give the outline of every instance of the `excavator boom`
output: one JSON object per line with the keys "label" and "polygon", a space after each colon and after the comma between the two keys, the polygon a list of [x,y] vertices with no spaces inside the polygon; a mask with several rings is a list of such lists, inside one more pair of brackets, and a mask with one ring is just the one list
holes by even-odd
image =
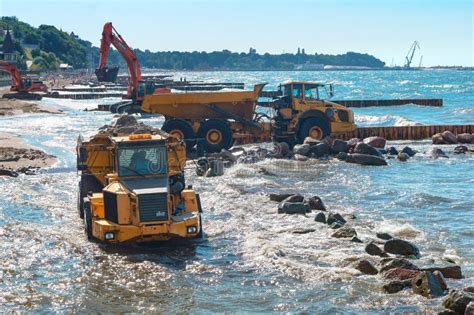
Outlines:
{"label": "excavator boom", "polygon": [[110,77],[113,76],[110,71],[116,71],[119,69],[107,69],[107,60],[110,48],[110,45],[113,45],[126,61],[128,66],[129,74],[128,92],[127,94],[129,98],[135,98],[138,86],[138,82],[142,79],[141,74],[140,64],[133,50],[116,30],[110,21],[104,25],[102,36],[100,52],[101,53],[99,66],[96,72],[97,77],[99,81],[109,81]]}
{"label": "excavator boom", "polygon": [[21,84],[21,75],[19,71],[16,67],[16,66],[10,63],[3,61],[0,60],[0,70],[3,71],[8,72],[11,76],[12,81],[11,88],[12,91],[16,91],[20,90]]}
{"label": "excavator boom", "polygon": [[[48,92],[47,86],[41,82],[33,81],[29,78],[22,78],[19,70],[14,64],[0,60],[0,71],[4,71],[9,73],[11,77],[12,81],[10,90],[18,92]],[[5,98],[8,95],[4,95]],[[13,94],[10,95],[14,96]]]}

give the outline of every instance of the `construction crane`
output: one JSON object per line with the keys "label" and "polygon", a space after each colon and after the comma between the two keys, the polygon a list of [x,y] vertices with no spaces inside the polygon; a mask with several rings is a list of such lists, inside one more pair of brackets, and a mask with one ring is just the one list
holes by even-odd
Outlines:
{"label": "construction crane", "polygon": [[14,64],[4,61],[0,60],[0,71],[3,71],[9,73],[11,77],[11,84],[10,91],[17,93],[4,94],[3,98],[31,99],[41,99],[41,95],[32,93],[30,92],[41,92],[48,93],[48,88],[43,82],[39,81],[34,81],[30,78],[23,78],[20,73],[18,69]]}
{"label": "construction crane", "polygon": [[404,68],[407,69],[411,69],[411,66],[416,49],[416,48],[420,49],[419,43],[416,41],[414,41],[409,50],[405,58],[405,63]]}

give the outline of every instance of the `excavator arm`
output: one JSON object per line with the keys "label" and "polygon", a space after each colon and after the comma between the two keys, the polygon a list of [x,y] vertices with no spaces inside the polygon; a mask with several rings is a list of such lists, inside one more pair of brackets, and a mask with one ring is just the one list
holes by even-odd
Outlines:
{"label": "excavator arm", "polygon": [[12,80],[11,89],[13,91],[20,91],[22,87],[21,86],[21,82],[22,82],[20,73],[16,66],[10,63],[0,60],[0,71],[8,72],[10,75]]}
{"label": "excavator arm", "polygon": [[139,81],[142,79],[140,65],[138,60],[133,50],[126,42],[118,32],[117,32],[110,21],[104,25],[101,42],[100,54],[100,63],[98,69],[96,70],[96,74],[99,81],[107,81],[108,74],[107,61],[110,48],[110,45],[113,45],[126,61],[128,66],[129,73],[128,88],[127,96],[135,99]]}

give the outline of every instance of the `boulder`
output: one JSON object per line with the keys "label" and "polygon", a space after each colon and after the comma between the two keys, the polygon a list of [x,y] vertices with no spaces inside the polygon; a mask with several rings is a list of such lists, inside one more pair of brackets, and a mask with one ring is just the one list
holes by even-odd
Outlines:
{"label": "boulder", "polygon": [[348,153],[344,152],[339,152],[336,157],[338,160],[345,161],[348,159],[349,155]]}
{"label": "boulder", "polygon": [[457,265],[452,265],[454,266],[437,266],[425,268],[421,269],[424,271],[432,271],[430,272],[438,271],[442,273],[445,278],[460,279],[464,278],[463,277],[461,269],[461,267]]}
{"label": "boulder", "polygon": [[373,147],[378,148],[385,148],[386,143],[386,139],[385,138],[374,136],[376,137],[369,137],[364,139],[363,142]]}
{"label": "boulder", "polygon": [[354,148],[360,141],[360,139],[356,138],[351,138],[351,139],[347,141],[347,144],[348,148]]}
{"label": "boulder", "polygon": [[380,248],[372,241],[366,245],[365,250],[369,255],[376,256],[385,257],[386,255],[381,248]]}
{"label": "boulder", "polygon": [[282,194],[270,194],[269,197],[271,201],[273,201],[280,202],[293,195],[295,194],[290,194],[284,193]]}
{"label": "boulder", "polygon": [[306,137],[303,142],[303,144],[306,144],[311,146],[311,147],[320,143],[321,143],[320,141],[310,137]]}
{"label": "boulder", "polygon": [[412,288],[414,293],[419,294],[427,298],[431,298],[436,297],[443,296],[445,293],[441,286],[440,282],[439,282],[437,277],[431,272],[423,271],[419,275],[412,279]]}
{"label": "boulder", "polygon": [[334,154],[337,154],[341,152],[346,152],[347,150],[347,142],[339,139],[335,139],[333,142],[331,149]]}
{"label": "boulder", "polygon": [[340,228],[335,232],[330,236],[337,238],[351,238],[357,236],[355,229],[349,226],[344,226]]}
{"label": "boulder", "polygon": [[456,144],[458,143],[456,135],[455,135],[450,131],[446,130],[441,134],[445,142],[449,144]]}
{"label": "boulder", "polygon": [[312,210],[317,210],[326,211],[326,209],[320,197],[316,196],[313,196],[309,198],[307,200]]}
{"label": "boulder", "polygon": [[356,269],[363,273],[363,274],[374,275],[378,273],[377,269],[372,265],[372,263],[367,260],[359,260],[355,265],[355,269]]}
{"label": "boulder", "polygon": [[457,154],[464,154],[468,151],[468,147],[463,145],[459,146],[456,146],[454,149],[454,153]]}
{"label": "boulder", "polygon": [[414,150],[407,146],[405,146],[402,150],[401,152],[408,154],[409,157],[413,157],[416,153]]}
{"label": "boulder", "polygon": [[467,144],[474,143],[474,134],[464,133],[462,134],[458,134],[457,136],[457,140],[460,144],[461,143]]}
{"label": "boulder", "polygon": [[387,233],[376,233],[376,237],[383,240],[389,240],[394,238],[389,234]]}
{"label": "boulder", "polygon": [[412,284],[411,285],[411,280],[406,280],[402,281],[398,280],[393,280],[395,281],[391,281],[383,286],[383,290],[387,293],[391,294],[396,293],[403,290],[403,289],[410,288]]}
{"label": "boulder", "polygon": [[448,289],[447,284],[445,278],[442,273],[437,270],[433,272],[433,274],[437,279],[443,291]]}
{"label": "boulder", "polygon": [[278,213],[283,214],[305,214],[311,211],[308,204],[307,203],[299,202],[288,202],[284,201],[278,205]]}
{"label": "boulder", "polygon": [[409,159],[409,155],[403,152],[401,152],[397,155],[397,159],[402,162],[404,162],[408,160]]}
{"label": "boulder", "polygon": [[391,146],[393,147],[389,147],[387,150],[387,153],[390,155],[398,155],[399,152],[398,151],[395,147]]}
{"label": "boulder", "polygon": [[465,314],[466,309],[468,304],[474,301],[474,294],[470,292],[468,292],[464,290],[451,290],[448,295],[444,300],[443,302],[443,306],[457,313],[458,314]]}
{"label": "boulder", "polygon": [[330,136],[326,136],[323,140],[322,142],[326,144],[330,147],[332,146],[334,139]]}
{"label": "boulder", "polygon": [[419,257],[420,253],[418,248],[413,244],[407,241],[399,239],[391,239],[386,242],[384,246],[384,250],[385,252],[397,255],[412,256]]}
{"label": "boulder", "polygon": [[310,150],[310,145],[308,144],[298,144],[293,147],[293,153],[301,155],[306,156],[309,154]]}
{"label": "boulder", "polygon": [[437,133],[432,136],[432,143],[435,144],[444,144],[446,143],[441,133]]}
{"label": "boulder", "polygon": [[0,176],[19,177],[17,176],[20,175],[16,172],[12,170],[4,169],[0,169]]}
{"label": "boulder", "polygon": [[326,221],[328,225],[330,225],[336,222],[338,222],[342,224],[343,226],[346,222],[346,220],[338,213],[333,212],[329,212]]}
{"label": "boulder", "polygon": [[326,217],[324,213],[325,212],[319,212],[315,217],[315,222],[326,223]]}
{"label": "boulder", "polygon": [[275,158],[283,158],[288,156],[290,152],[289,146],[288,143],[284,142],[274,143],[274,152],[273,154]]}
{"label": "boulder", "polygon": [[363,241],[357,237],[356,236],[354,237],[349,241],[353,242],[358,243],[363,243]]}
{"label": "boulder", "polygon": [[384,272],[395,268],[400,268],[414,270],[420,270],[419,268],[408,260],[403,258],[386,258],[381,260],[381,265],[380,272]]}
{"label": "boulder", "polygon": [[311,233],[316,231],[317,230],[310,228],[306,228],[308,229],[297,229],[290,231],[294,234],[306,234]]}
{"label": "boulder", "polygon": [[324,143],[320,143],[312,147],[311,148],[311,154],[312,152],[314,156],[318,157],[322,157],[330,154],[330,147],[328,144]]}
{"label": "boulder", "polygon": [[365,143],[361,142],[360,142],[355,146],[354,151],[354,153],[366,154],[367,155],[380,156],[380,154],[378,150],[371,146]]}
{"label": "boulder", "polygon": [[387,163],[383,157],[373,155],[363,154],[353,153],[355,154],[349,154],[345,162],[352,163],[363,165],[382,166],[387,165]]}
{"label": "boulder", "polygon": [[430,154],[433,159],[442,158],[449,158],[445,152],[441,149],[439,148],[435,148],[434,146],[430,152]]}
{"label": "boulder", "polygon": [[330,228],[333,229],[338,229],[344,226],[344,224],[338,221],[335,222],[334,221],[331,225],[330,223]]}
{"label": "boulder", "polygon": [[474,315],[474,302],[472,301],[466,306],[464,315]]}
{"label": "boulder", "polygon": [[294,194],[284,199],[284,202],[288,202],[293,203],[298,202],[302,202],[304,201],[304,197],[302,195],[298,194]]}
{"label": "boulder", "polygon": [[295,154],[293,157],[295,161],[301,161],[303,162],[308,160],[309,158],[307,156],[299,154]]}
{"label": "boulder", "polygon": [[388,279],[399,280],[407,280],[412,279],[419,275],[422,272],[418,270],[407,269],[403,268],[394,268],[384,272],[384,278]]}

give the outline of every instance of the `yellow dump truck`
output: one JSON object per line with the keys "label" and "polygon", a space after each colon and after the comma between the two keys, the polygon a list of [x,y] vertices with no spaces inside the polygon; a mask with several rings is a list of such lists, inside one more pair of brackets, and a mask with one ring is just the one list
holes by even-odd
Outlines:
{"label": "yellow dump truck", "polygon": [[77,167],[81,174],[78,193],[78,207],[79,215],[84,221],[85,232],[88,238],[110,243],[153,241],[160,240],[167,240],[174,237],[193,238],[202,236],[201,213],[202,211],[199,196],[190,186],[186,187],[184,173],[186,158],[185,143],[163,132],[157,135],[145,134],[137,134],[117,137],[99,133],[86,142],[79,138],[77,145]]}
{"label": "yellow dump truck", "polygon": [[[252,91],[198,92],[190,93],[156,93],[145,95],[141,108],[141,112],[160,114],[165,116],[165,122],[162,129],[171,134],[181,139],[185,139],[188,148],[193,147],[197,140],[201,139],[205,151],[210,153],[230,148],[236,139],[241,143],[271,141],[286,142],[292,145],[303,142],[306,137],[311,137],[319,140],[331,134],[344,133],[355,130],[354,117],[352,111],[341,105],[322,99],[322,90],[326,89],[325,84],[306,82],[290,82],[280,86],[279,96],[263,105],[274,109],[275,114],[266,121],[261,118],[265,116],[256,111],[259,97],[265,84],[257,84]],[[330,95],[333,87],[330,86]]]}

